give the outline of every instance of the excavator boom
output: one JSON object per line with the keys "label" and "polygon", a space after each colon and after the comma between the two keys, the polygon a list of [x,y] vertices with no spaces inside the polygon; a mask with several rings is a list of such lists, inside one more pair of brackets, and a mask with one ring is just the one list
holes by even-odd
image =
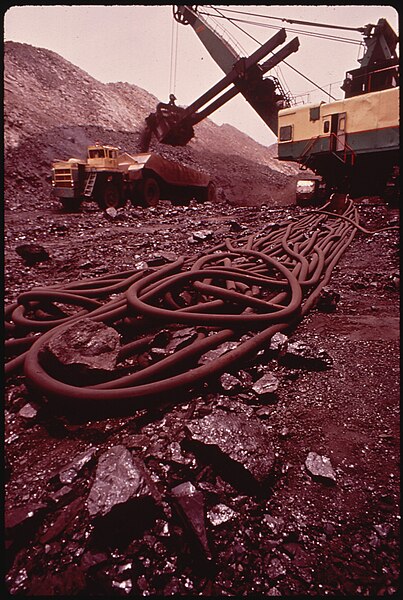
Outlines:
{"label": "excavator boom", "polygon": [[[143,140],[142,150],[147,151],[152,133],[160,142],[173,145],[186,145],[194,135],[194,126],[239,93],[243,96],[276,135],[278,124],[278,110],[291,106],[290,102],[276,78],[272,77],[265,78],[262,76],[292,53],[298,50],[299,44],[298,38],[295,38],[275,53],[276,48],[285,42],[286,33],[283,28],[248,57],[243,57],[198,14],[195,7],[174,5],[174,17],[179,23],[191,25],[211,55],[226,74],[221,80],[186,108],[176,106],[174,102],[157,104],[156,113],[151,113],[146,119],[147,126]],[[259,64],[270,52],[274,54],[263,63]]]}

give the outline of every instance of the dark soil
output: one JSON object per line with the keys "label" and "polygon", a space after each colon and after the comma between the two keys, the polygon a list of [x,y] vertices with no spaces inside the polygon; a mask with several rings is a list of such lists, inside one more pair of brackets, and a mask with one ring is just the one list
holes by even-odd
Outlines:
{"label": "dark soil", "polygon": [[[5,389],[5,428],[7,548],[6,585],[8,594],[26,596],[45,595],[162,596],[177,595],[232,596],[253,594],[294,596],[341,595],[397,595],[399,571],[399,241],[396,229],[370,235],[358,232],[333,274],[330,287],[341,295],[335,312],[312,311],[292,334],[292,338],[326,350],[333,360],[333,367],[323,372],[291,367],[258,357],[242,369],[252,377],[270,370],[281,382],[274,402],[263,404],[246,392],[225,395],[213,380],[193,394],[165,401],[127,416],[85,421],[54,412],[46,400],[29,389],[22,373],[8,378]],[[36,203],[34,211],[25,203],[11,202],[5,213],[5,299],[7,304],[29,289],[121,271],[169,252],[173,256],[190,255],[208,249],[236,231],[257,232],[267,223],[307,211],[294,205],[235,207],[221,201],[214,204],[173,207],[166,201],[153,210],[125,207],[113,219],[89,203],[80,214],[64,214],[56,201]],[[272,437],[277,460],[271,488],[263,495],[236,488],[214,462],[203,462],[190,451],[175,463],[172,442],[177,442],[180,428],[188,421],[208,414],[216,405],[243,406],[246,414],[259,418]],[[164,511],[148,521],[139,511],[135,519],[137,526],[110,539],[107,531],[93,536],[94,524],[84,505],[95,475],[96,461],[89,462],[63,492],[54,477],[80,453],[94,447],[97,457],[108,448],[122,443],[144,461],[163,499]],[[212,558],[207,560],[175,511],[168,491],[189,480],[204,497],[206,535]],[[357,200],[362,225],[373,230],[398,223],[399,212],[375,198]],[[304,465],[310,451],[329,458],[336,476],[333,486],[311,477]],[[14,249],[27,242],[42,245],[51,259],[28,267]],[[209,514],[220,503],[233,510],[231,519],[215,526]],[[193,241],[191,232],[210,229],[212,233],[206,241]],[[32,511],[32,516],[18,522],[18,508]]]}

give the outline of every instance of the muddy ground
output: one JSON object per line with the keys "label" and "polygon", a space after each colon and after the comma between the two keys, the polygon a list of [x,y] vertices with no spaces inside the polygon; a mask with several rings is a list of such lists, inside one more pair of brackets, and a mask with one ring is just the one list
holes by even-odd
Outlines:
{"label": "muddy ground", "polygon": [[[5,389],[6,523],[7,552],[6,593],[25,596],[45,595],[164,596],[174,595],[233,596],[255,594],[279,596],[358,595],[396,595],[399,575],[399,238],[396,230],[367,235],[359,231],[333,274],[330,287],[341,295],[335,312],[327,313],[314,309],[294,331],[291,338],[325,350],[333,358],[332,368],[321,371],[285,366],[262,355],[244,366],[244,382],[271,371],[280,381],[275,398],[268,403],[259,401],[246,385],[242,391],[224,391],[214,380],[192,394],[126,416],[84,421],[54,413],[50,405],[27,387],[21,373],[8,378]],[[163,201],[156,209],[122,208],[113,219],[89,203],[80,214],[65,214],[56,201],[34,207],[13,205],[5,212],[5,304],[31,288],[130,269],[142,262],[198,253],[229,237],[260,230],[265,223],[303,214],[307,210],[290,203],[282,206],[238,207],[223,203],[174,207]],[[217,407],[261,422],[275,449],[275,473],[269,489],[262,495],[238,485],[220,465],[179,448],[181,426],[192,420],[201,419]],[[159,512],[147,521],[135,505],[125,516],[125,527],[114,536],[105,529],[96,535],[86,504],[95,475],[97,460],[106,450],[121,444],[143,460],[161,497]],[[182,482],[191,482],[201,495],[208,553],[175,510],[170,490]],[[372,229],[398,224],[400,212],[375,197],[357,200],[362,226]],[[304,463],[311,452],[329,458],[336,480],[312,478]],[[14,249],[25,242],[43,245],[51,259],[28,267]],[[68,464],[77,462],[71,479],[59,477]],[[79,468],[76,457],[90,450],[88,462]],[[193,232],[207,231],[205,240]]]}

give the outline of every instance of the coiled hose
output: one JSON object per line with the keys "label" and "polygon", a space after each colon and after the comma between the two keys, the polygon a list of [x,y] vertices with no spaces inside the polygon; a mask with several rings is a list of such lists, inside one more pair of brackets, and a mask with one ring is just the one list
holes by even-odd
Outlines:
{"label": "coiled hose", "polygon": [[[38,288],[20,294],[16,302],[5,308],[7,375],[22,368],[28,383],[52,401],[63,400],[88,405],[128,405],[134,409],[157,401],[164,394],[193,387],[222,373],[266,347],[275,333],[292,329],[315,304],[322,289],[329,281],[333,269],[359,229],[358,215],[352,201],[348,200],[341,215],[327,211],[328,205],[284,226],[273,226],[272,231],[224,241],[202,256],[180,259],[159,268],[123,271],[97,278]],[[130,323],[128,330],[138,329],[138,335],[122,346],[118,360],[147,351],[155,335],[142,335],[145,329],[167,328],[178,329],[178,325],[195,328],[198,336],[192,343],[155,363],[133,372],[99,384],[81,386],[75,382],[60,381],[41,357],[48,342],[83,317],[121,328]],[[230,340],[238,340],[237,347],[208,362],[198,363],[200,356]],[[78,312],[68,315],[60,309],[60,304],[78,306]]]}

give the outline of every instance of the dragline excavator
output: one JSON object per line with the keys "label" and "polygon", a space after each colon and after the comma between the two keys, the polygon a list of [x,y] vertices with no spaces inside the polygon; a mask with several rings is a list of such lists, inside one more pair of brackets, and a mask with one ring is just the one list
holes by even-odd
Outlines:
{"label": "dragline excavator", "polygon": [[[209,23],[197,12],[197,6],[175,5],[173,9],[174,20],[184,25],[190,25],[194,30],[212,57],[224,72],[225,76],[211,88],[186,108],[175,105],[174,96],[169,103],[159,103],[155,111],[146,118],[146,124],[141,145],[144,152],[148,149],[152,134],[162,143],[178,146],[185,146],[194,137],[194,126],[238,94],[240,92],[277,137],[278,119],[278,110],[291,106],[291,99],[282,87],[278,79],[272,76],[263,77],[265,74],[299,48],[299,39],[295,38],[278,49],[286,40],[285,28],[280,30],[248,57],[241,57],[235,49],[211,27]],[[271,57],[260,63],[269,53],[273,53]]]}

